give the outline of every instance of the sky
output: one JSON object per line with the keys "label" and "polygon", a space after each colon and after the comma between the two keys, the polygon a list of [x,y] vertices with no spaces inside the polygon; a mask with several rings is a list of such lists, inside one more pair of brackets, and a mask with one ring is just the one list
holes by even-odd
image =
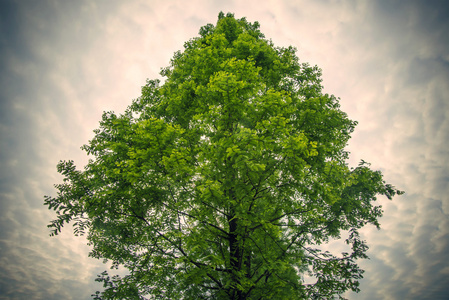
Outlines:
{"label": "sky", "polygon": [[365,272],[360,294],[347,293],[349,300],[449,299],[449,33],[449,2],[445,1],[292,0],[252,1],[201,0],[179,1],[127,0],[70,1],[42,0],[0,0],[0,299],[91,299],[90,295],[103,287],[93,279],[109,266],[88,256],[89,249],[84,238],[74,237],[69,226],[58,237],[50,237],[46,225],[56,216],[43,205],[44,195],[56,195],[53,185],[62,181],[55,168],[59,160],[73,159],[80,169],[87,163],[87,157],[80,147],[91,139],[104,111],[122,112],[140,92],[147,79],[161,78],[159,71],[168,64],[174,52],[183,49],[184,42],[197,36],[201,26],[216,22],[219,11],[234,13],[237,18],[246,17],[249,22],[259,21],[262,32],[278,46],[296,46],[299,59],[323,69],[324,91],[341,98],[341,109],[359,123],[347,148],[351,153],[349,163],[355,165],[362,159],[383,172],[385,180],[407,193],[390,201],[383,198],[378,199],[384,210],[380,231],[369,225],[361,231],[368,244],[370,260],[359,261]]}

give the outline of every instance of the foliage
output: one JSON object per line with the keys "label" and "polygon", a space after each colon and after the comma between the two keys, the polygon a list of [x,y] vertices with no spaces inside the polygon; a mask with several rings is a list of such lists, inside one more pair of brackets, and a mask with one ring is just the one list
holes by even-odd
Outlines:
{"label": "foliage", "polygon": [[[97,279],[104,283],[105,290],[94,295],[96,299],[254,299],[328,299],[341,296],[347,290],[358,291],[358,281],[364,272],[356,265],[356,258],[366,258],[367,245],[359,238],[358,229],[369,223],[378,227],[381,208],[373,204],[378,194],[390,197],[402,193],[384,182],[380,172],[371,170],[365,162],[354,168],[349,168],[346,162],[348,154],[344,149],[356,124],[341,111],[336,97],[322,93],[320,69],[299,62],[293,47],[276,47],[259,32],[259,24],[220,13],[216,26],[209,24],[201,28],[200,36],[185,43],[184,52],[176,52],[169,66],[160,72],[166,79],[162,86],[158,80],[150,80],[142,89],[142,96],[133,102],[123,114],[105,113],[93,139],[83,147],[93,157],[83,171],[77,170],[72,160],[59,162],[58,170],[65,178],[63,183],[56,186],[58,193],[56,197],[46,196],[45,205],[57,211],[57,218],[49,225],[53,235],[58,234],[66,223],[73,222],[75,234],[87,234],[92,250],[90,256],[112,261],[114,267],[123,266],[129,270],[129,275],[110,277],[106,271]],[[346,233],[349,252],[336,256],[320,249],[320,245],[341,237],[342,232]]]}

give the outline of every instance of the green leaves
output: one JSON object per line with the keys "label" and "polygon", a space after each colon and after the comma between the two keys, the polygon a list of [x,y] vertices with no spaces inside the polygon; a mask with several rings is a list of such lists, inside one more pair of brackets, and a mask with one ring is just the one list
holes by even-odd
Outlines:
{"label": "green leaves", "polygon": [[[155,298],[178,299],[324,299],[343,294],[347,290],[358,291],[358,282],[362,274],[355,261],[366,256],[367,247],[356,231],[369,223],[379,226],[378,218],[382,215],[381,207],[373,204],[379,194],[389,198],[402,193],[383,181],[382,174],[363,163],[354,169],[349,169],[346,162],[348,154],[344,149],[356,124],[341,111],[336,97],[322,93],[320,69],[298,61],[293,47],[277,48],[260,33],[258,24],[235,19],[232,14],[220,14],[217,26],[209,24],[200,29],[200,36],[185,43],[185,51],[176,53],[168,66],[160,72],[166,79],[162,86],[158,80],[149,80],[142,90],[142,96],[133,102],[123,115],[105,112],[93,139],[81,148],[94,157],[80,172],[71,161],[58,163],[58,170],[65,178],[63,183],[56,186],[58,193],[56,197],[45,196],[45,204],[56,212],[56,219],[49,224],[53,235],[59,233],[65,224],[72,222],[75,234],[86,234],[92,249],[90,256],[112,261],[114,267],[123,266],[129,270],[129,275],[122,277],[103,274],[96,280],[103,282],[105,290],[94,295],[95,299],[142,299],[149,294]],[[353,251],[339,256],[315,247],[339,236],[343,230],[351,233],[346,242]],[[304,273],[316,279],[314,283],[303,284]]]}

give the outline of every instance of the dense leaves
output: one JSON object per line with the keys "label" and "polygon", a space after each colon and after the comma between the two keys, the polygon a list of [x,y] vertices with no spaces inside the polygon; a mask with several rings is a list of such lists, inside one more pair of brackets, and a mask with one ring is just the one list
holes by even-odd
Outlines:
{"label": "dense leaves", "polygon": [[[56,197],[46,197],[45,203],[58,214],[49,226],[54,234],[58,234],[66,223],[73,222],[75,234],[87,234],[92,249],[91,256],[111,261],[114,267],[125,266],[130,273],[123,277],[102,273],[97,280],[104,283],[105,290],[93,296],[98,299],[329,299],[348,290],[358,291],[358,282],[363,272],[354,261],[359,258],[366,258],[367,247],[357,231],[368,223],[379,226],[378,219],[382,213],[380,207],[373,204],[379,194],[391,197],[400,192],[384,182],[380,172],[371,170],[368,164],[362,162],[357,168],[349,168],[346,162],[348,154],[344,149],[355,125],[339,107],[338,99],[331,95],[323,94],[319,69],[298,61],[294,48],[277,48],[260,33],[258,24],[220,13],[216,26],[209,24],[201,28],[200,36],[185,43],[185,51],[175,53],[170,65],[160,73],[167,78],[162,86],[158,80],[149,80],[142,90],[142,96],[133,102],[123,114],[105,113],[94,138],[82,148],[93,158],[80,172],[71,161],[59,163],[58,170],[65,178],[63,183],[56,186],[58,193]],[[347,236],[348,252],[338,256],[320,249],[320,245],[340,236],[343,231]]]}

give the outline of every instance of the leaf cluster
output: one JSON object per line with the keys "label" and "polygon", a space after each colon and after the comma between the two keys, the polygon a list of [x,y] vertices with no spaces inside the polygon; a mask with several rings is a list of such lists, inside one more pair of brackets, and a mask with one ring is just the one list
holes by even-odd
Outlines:
{"label": "leaf cluster", "polygon": [[[357,258],[366,258],[367,245],[358,235],[358,230],[367,224],[379,225],[378,220],[382,213],[380,206],[374,204],[377,195],[393,196],[402,193],[383,181],[381,172],[370,170],[368,163],[361,163],[357,168],[349,168],[346,162],[348,154],[344,149],[356,124],[340,108],[338,99],[332,95],[323,94],[319,69],[300,62],[293,47],[276,47],[260,33],[258,24],[220,13],[217,25],[208,24],[200,29],[200,36],[185,43],[184,52],[176,52],[168,67],[160,72],[166,79],[162,86],[158,80],[149,80],[143,88],[141,97],[134,101],[123,114],[105,113],[95,136],[83,149],[93,157],[81,172],[72,161],[58,163],[58,170],[65,178],[63,183],[57,186],[57,197],[46,197],[45,204],[56,211],[58,217],[48,225],[57,235],[65,224],[72,222],[76,234],[86,234],[92,249],[90,256],[112,261],[114,267],[123,266],[129,270],[129,275],[110,277],[106,271],[97,280],[104,283],[105,290],[94,295],[95,299],[268,299],[329,299],[348,290],[359,291],[358,282],[364,272],[356,265]],[[342,232],[350,232],[346,242],[351,251],[339,256],[320,250],[320,245],[340,236]],[[313,283],[306,283],[305,276],[314,278]]]}

